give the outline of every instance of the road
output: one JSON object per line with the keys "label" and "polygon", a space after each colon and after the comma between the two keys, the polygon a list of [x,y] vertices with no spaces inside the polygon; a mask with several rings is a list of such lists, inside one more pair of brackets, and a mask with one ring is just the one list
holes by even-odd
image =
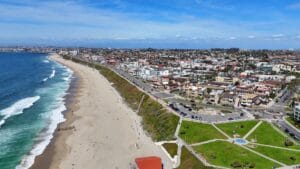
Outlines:
{"label": "road", "polygon": [[300,141],[300,133],[299,131],[295,129],[286,122],[283,120],[277,120],[276,122],[277,126],[279,126],[281,130],[282,130],[289,134],[297,140]]}
{"label": "road", "polygon": [[[230,120],[241,120],[249,118],[245,116],[241,116],[242,111],[238,111],[231,113],[225,113],[212,115],[210,114],[201,114],[197,113],[189,108],[183,107],[190,104],[191,106],[191,102],[180,98],[176,95],[171,93],[167,93],[162,91],[160,91],[154,88],[148,83],[144,82],[143,80],[133,76],[127,72],[121,69],[117,68],[113,66],[105,65],[107,66],[115,71],[119,74],[139,87],[156,98],[162,100],[166,100],[170,103],[175,103],[178,109],[174,110],[181,116],[192,119],[201,121],[205,121],[210,123],[223,122]],[[211,107],[214,108],[213,104]]]}

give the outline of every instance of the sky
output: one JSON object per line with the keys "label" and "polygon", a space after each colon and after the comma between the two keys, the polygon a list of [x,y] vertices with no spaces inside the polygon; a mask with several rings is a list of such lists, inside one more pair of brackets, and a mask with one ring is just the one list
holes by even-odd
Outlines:
{"label": "sky", "polygon": [[118,48],[212,48],[219,47],[223,48],[236,47],[248,49],[277,49],[300,48],[300,0],[147,0],[34,0],[0,0],[0,46],[19,45],[35,45],[44,46],[48,45],[61,46],[109,47]]}

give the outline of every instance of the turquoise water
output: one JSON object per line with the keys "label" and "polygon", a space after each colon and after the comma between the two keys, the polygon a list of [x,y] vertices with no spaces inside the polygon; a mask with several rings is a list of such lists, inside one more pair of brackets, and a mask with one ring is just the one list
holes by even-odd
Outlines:
{"label": "turquoise water", "polygon": [[62,113],[65,109],[64,102],[64,97],[70,85],[72,77],[72,71],[65,67],[49,60],[47,54],[17,53],[0,53],[0,169],[28,168],[34,163],[34,157],[42,153],[46,146],[47,146],[58,123],[64,121]]}
{"label": "turquoise water", "polygon": [[235,143],[240,145],[244,145],[248,144],[248,141],[246,139],[240,138],[235,138],[234,141]]}

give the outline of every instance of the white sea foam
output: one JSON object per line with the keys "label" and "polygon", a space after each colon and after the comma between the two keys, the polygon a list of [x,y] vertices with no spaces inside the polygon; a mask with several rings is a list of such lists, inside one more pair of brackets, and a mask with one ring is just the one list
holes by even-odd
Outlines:
{"label": "white sea foam", "polygon": [[9,107],[0,111],[0,115],[3,116],[0,122],[0,128],[4,123],[5,125],[5,120],[11,117],[12,116],[18,115],[23,113],[23,110],[30,108],[34,103],[40,99],[40,96],[36,96],[34,97],[30,97],[22,99],[16,102]]}
{"label": "white sea foam", "polygon": [[45,78],[44,77],[43,82],[45,82],[49,79],[47,78]]}
{"label": "white sea foam", "polygon": [[26,169],[30,168],[33,164],[36,156],[37,156],[43,153],[47,146],[50,142],[53,137],[53,134],[59,123],[60,123],[66,120],[65,119],[62,113],[62,112],[66,110],[64,99],[64,96],[66,96],[66,91],[68,88],[70,84],[70,80],[72,77],[73,71],[65,67],[67,70],[68,74],[67,78],[64,83],[66,86],[65,91],[60,93],[56,99],[56,103],[54,103],[58,106],[48,113],[47,113],[45,118],[49,119],[49,124],[48,124],[45,132],[41,133],[40,133],[39,137],[35,139],[37,143],[27,155],[23,158],[21,162],[16,168],[17,169]]}
{"label": "white sea foam", "polygon": [[53,134],[58,124],[66,120],[65,119],[63,116],[62,112],[66,110],[66,108],[63,102],[62,102],[59,107],[50,112],[51,116],[50,123],[47,129],[44,133],[40,135],[40,137],[35,140],[39,140],[39,143],[35,145],[31,151],[30,150],[29,154],[24,157],[21,162],[16,168],[17,169],[26,169],[30,168],[33,164],[36,156],[37,156],[43,153],[47,146],[50,142],[53,137]]}
{"label": "white sea foam", "polygon": [[44,63],[49,63],[49,60],[45,60],[47,59],[43,60]]}
{"label": "white sea foam", "polygon": [[51,75],[50,73],[49,77],[43,79],[42,81],[45,82],[49,79],[53,78],[55,76],[56,72],[53,68]]}
{"label": "white sea foam", "polygon": [[49,77],[50,79],[54,77],[56,72],[55,70],[52,70],[52,72],[50,76]]}

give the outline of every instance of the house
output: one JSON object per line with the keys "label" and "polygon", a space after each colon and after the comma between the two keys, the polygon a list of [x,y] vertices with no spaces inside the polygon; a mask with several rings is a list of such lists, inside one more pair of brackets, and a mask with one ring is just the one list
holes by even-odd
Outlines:
{"label": "house", "polygon": [[220,97],[220,104],[223,105],[234,106],[235,102],[236,95],[232,92],[224,92]]}
{"label": "house", "polygon": [[259,85],[255,90],[255,94],[263,96],[269,96],[271,94],[272,90],[272,88],[264,86],[265,85]]}
{"label": "house", "polygon": [[211,103],[218,104],[219,102],[220,96],[222,95],[223,91],[224,90],[212,90],[209,94],[207,101]]}
{"label": "house", "polygon": [[236,92],[243,94],[246,93],[253,93],[254,91],[254,85],[240,85],[236,87]]}
{"label": "house", "polygon": [[296,71],[296,66],[291,63],[285,62],[281,63],[280,63],[273,66],[273,71],[279,72],[280,71]]}
{"label": "house", "polygon": [[260,104],[261,101],[260,100],[258,95],[254,94],[246,94],[242,95],[242,96],[240,100],[240,105],[241,105],[245,107],[250,107],[255,104],[256,105]]}
{"label": "house", "polygon": [[135,161],[137,169],[163,169],[163,166],[161,158],[153,156],[149,157],[136,158]]}
{"label": "house", "polygon": [[116,65],[117,61],[114,59],[109,59],[108,58],[107,63],[111,65]]}

